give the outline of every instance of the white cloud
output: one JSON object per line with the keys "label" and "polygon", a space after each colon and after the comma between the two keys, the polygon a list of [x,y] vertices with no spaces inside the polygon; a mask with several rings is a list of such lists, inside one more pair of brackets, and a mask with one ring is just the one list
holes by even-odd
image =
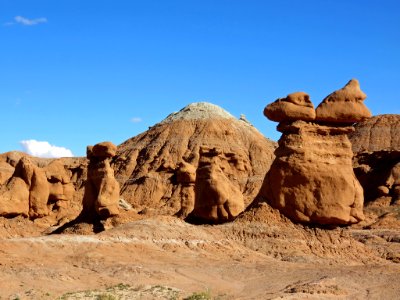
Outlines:
{"label": "white cloud", "polygon": [[32,140],[26,140],[20,141],[20,143],[24,151],[25,152],[29,154],[37,157],[48,158],[69,157],[73,157],[73,155],[72,151],[66,148],[52,145],[46,141],[39,141],[31,139]]}
{"label": "white cloud", "polygon": [[41,23],[46,23],[47,21],[47,19],[42,17],[43,18],[30,19],[20,16],[15,16],[14,19],[16,23],[19,23],[23,25],[30,26],[37,25]]}
{"label": "white cloud", "polygon": [[131,118],[131,120],[132,123],[137,123],[142,122],[142,119],[139,117],[135,117]]}

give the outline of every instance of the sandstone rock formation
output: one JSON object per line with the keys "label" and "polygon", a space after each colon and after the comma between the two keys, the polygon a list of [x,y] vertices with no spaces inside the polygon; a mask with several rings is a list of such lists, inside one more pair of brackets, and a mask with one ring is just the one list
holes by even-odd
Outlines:
{"label": "sandstone rock formation", "polygon": [[271,205],[296,222],[338,225],[356,223],[363,219],[363,191],[353,172],[352,165],[352,156],[351,145],[346,135],[353,127],[333,127],[307,123],[303,121],[296,121],[290,124],[281,124],[278,128],[283,134],[279,141],[279,146],[275,152],[276,157],[266,177],[260,196],[266,198]]}
{"label": "sandstone rock formation", "polygon": [[278,99],[274,102],[266,106],[264,110],[264,115],[269,119],[276,122],[288,121],[301,120],[310,121],[315,119],[316,115],[313,104],[310,100],[309,95],[303,92],[298,92],[290,94],[285,98]]}
{"label": "sandstone rock formation", "polygon": [[[208,103],[193,103],[176,113],[171,114],[163,121],[152,127],[147,131],[125,142],[118,147],[117,155],[113,160],[113,165],[116,171],[116,177],[121,185],[121,197],[131,204],[141,214],[146,214],[152,211],[158,214],[179,215],[185,218],[197,204],[199,208],[202,202],[210,206],[207,210],[213,209],[217,200],[198,202],[195,194],[196,184],[205,178],[197,178],[199,171],[200,148],[218,149],[220,153],[215,166],[206,170],[223,182],[225,186],[236,186],[242,195],[245,207],[252,201],[257,194],[261,186],[263,178],[273,159],[273,152],[275,148],[275,143],[267,139],[246,121],[237,119],[219,107]],[[227,220],[223,212],[219,221]],[[236,215],[236,210],[232,210],[232,216]],[[205,220],[210,219],[210,214]]]}
{"label": "sandstone rock formation", "polygon": [[10,216],[21,215],[28,216],[31,218],[36,218],[45,216],[48,214],[47,201],[49,197],[49,188],[44,170],[36,166],[26,157],[22,157],[17,164],[13,175],[0,190],[0,216]]}
{"label": "sandstone rock formation", "polygon": [[[356,223],[364,219],[363,210],[363,189],[354,174],[352,166],[352,149],[347,134],[355,130],[352,126],[334,125],[336,123],[352,123],[368,116],[361,109],[365,95],[359,90],[357,80],[352,80],[344,88],[329,95],[320,106],[320,115],[317,108],[317,121],[323,121],[323,124],[299,120],[291,121],[283,118],[277,129],[283,133],[278,143],[279,147],[275,151],[276,158],[267,174],[257,199],[262,201],[266,201],[291,219],[297,222],[310,223],[325,225],[343,225]],[[351,108],[360,108],[351,114]]]}
{"label": "sandstone rock formation", "polygon": [[222,152],[215,148],[210,149],[206,148],[200,148],[200,157],[198,167],[196,172],[194,208],[190,215],[191,218],[199,219],[206,222],[219,223],[233,220],[236,217],[244,210],[244,202],[242,193],[239,188],[230,181],[223,171],[223,160],[227,158]]}
{"label": "sandstone rock formation", "polygon": [[[194,103],[171,115],[142,134],[126,141],[117,148],[104,142],[88,150],[89,161],[85,158],[39,159],[22,153],[12,152],[0,155],[0,199],[8,198],[0,207],[7,216],[22,215],[29,216],[29,198],[31,183],[23,179],[20,175],[14,176],[16,166],[22,157],[28,157],[32,164],[39,169],[35,185],[47,182],[48,197],[41,198],[33,192],[32,201],[31,218],[39,217],[47,208],[48,214],[43,223],[57,225],[73,220],[82,212],[82,216],[104,218],[118,213],[118,199],[120,195],[138,214],[175,215],[185,218],[193,211],[196,202],[199,208],[201,203],[211,205],[203,210],[212,210],[220,205],[220,213],[216,215],[210,213],[208,217],[196,217],[207,222],[220,222],[232,219],[243,209],[225,208],[222,212],[221,200],[203,201],[196,201],[195,187],[201,148],[218,149],[219,153],[215,158],[218,164],[210,171],[211,177],[223,182],[223,186],[233,186],[241,207],[246,207],[253,201],[261,186],[263,178],[273,159],[275,143],[267,139],[261,134],[243,117],[237,119],[219,107],[208,103]],[[11,194],[21,200],[11,200]],[[9,206],[4,203],[13,203],[13,210]],[[116,192],[119,183],[121,195]],[[9,193],[11,189],[19,191]],[[228,200],[229,206],[233,200]]]}
{"label": "sandstone rock formation", "polygon": [[89,160],[87,180],[85,186],[85,192],[83,200],[83,216],[91,218],[97,214],[100,218],[105,219],[119,214],[118,206],[120,187],[114,176],[114,171],[110,165],[110,159],[115,156],[117,148],[115,145],[110,142],[104,142],[91,146],[87,146],[87,157]]}
{"label": "sandstone rock formation", "polygon": [[345,87],[334,92],[329,95],[320,103],[316,109],[316,120],[321,121],[335,123],[343,123],[350,124],[362,121],[371,117],[371,113],[363,102],[367,96],[361,91],[358,80],[352,79],[347,83]]}
{"label": "sandstone rock formation", "polygon": [[71,181],[71,172],[66,169],[61,159],[58,159],[51,162],[44,168],[49,186],[49,198],[48,204],[52,206],[51,209],[67,209],[74,196],[75,190],[73,183]]}
{"label": "sandstone rock formation", "polygon": [[348,134],[352,143],[355,154],[353,161],[355,172],[365,191],[366,201],[370,205],[387,206],[399,204],[399,189],[400,175],[398,170],[400,163],[400,115],[378,115],[356,125],[355,132]]}
{"label": "sandstone rock formation", "polygon": [[181,198],[181,210],[176,214],[180,217],[185,218],[189,215],[189,213],[193,211],[194,207],[195,194],[194,190],[196,179],[196,168],[192,165],[184,161],[179,164],[176,174],[177,180],[178,185],[180,185],[180,189],[179,194]]}
{"label": "sandstone rock formation", "polygon": [[394,150],[400,151],[400,114],[386,114],[384,115],[378,115],[355,125],[355,131],[349,134],[349,137],[352,143],[353,150],[355,153],[364,152],[383,151],[381,150],[389,151]]}

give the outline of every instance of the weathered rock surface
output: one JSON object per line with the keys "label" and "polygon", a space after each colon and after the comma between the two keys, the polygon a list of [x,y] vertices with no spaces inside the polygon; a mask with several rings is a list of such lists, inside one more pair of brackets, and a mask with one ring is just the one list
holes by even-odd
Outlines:
{"label": "weathered rock surface", "polygon": [[297,222],[323,224],[342,225],[356,223],[364,218],[363,213],[363,191],[353,172],[352,165],[352,152],[350,142],[346,134],[354,129],[350,127],[335,127],[319,125],[302,121],[296,121],[289,124],[280,124],[277,129],[284,133],[279,141],[279,146],[275,152],[276,157],[270,169],[265,178],[259,197],[265,200],[291,219]]}
{"label": "weathered rock surface", "polygon": [[4,216],[13,216],[22,215],[33,219],[45,217],[50,217],[46,222],[50,224],[57,223],[59,219],[71,214],[78,214],[82,207],[82,198],[83,192],[80,192],[83,177],[85,177],[81,169],[83,161],[78,158],[48,159],[36,158],[23,153],[14,151],[5,153],[0,155],[0,179],[3,179],[0,183],[0,214]]}
{"label": "weathered rock surface", "polygon": [[67,210],[70,204],[74,197],[75,191],[74,185],[71,181],[71,171],[67,170],[62,160],[58,159],[51,162],[44,168],[49,186],[49,195],[48,204],[51,208],[51,210]]}
{"label": "weathered rock surface", "polygon": [[349,134],[349,137],[352,143],[353,151],[356,153],[368,151],[369,152],[385,150],[396,150],[400,151],[400,114],[387,114],[385,115],[378,115],[355,125],[355,131]]}
{"label": "weathered rock surface", "polygon": [[[349,134],[355,154],[353,161],[355,172],[365,191],[365,199],[369,207],[380,207],[383,212],[390,212],[390,206],[395,206],[400,204],[400,176],[399,172],[400,158],[400,115],[378,115],[356,125],[354,132]],[[382,207],[388,207],[387,211]]]}
{"label": "weathered rock surface", "polygon": [[103,219],[113,216],[118,215],[119,211],[118,207],[120,187],[114,176],[114,171],[110,165],[110,159],[115,155],[117,147],[110,142],[105,142],[87,147],[87,157],[89,160],[87,180],[85,186],[85,192],[83,200],[83,215],[90,218],[96,215]]}
{"label": "weathered rock surface", "polygon": [[354,123],[362,121],[371,117],[371,113],[363,102],[367,98],[366,94],[361,91],[358,80],[352,79],[347,83],[345,87],[334,92],[329,95],[320,103],[316,109],[316,120],[319,121],[335,123]]}
{"label": "weathered rock surface", "polygon": [[[273,159],[273,152],[275,148],[275,143],[267,139],[246,121],[237,119],[219,107],[208,103],[194,103],[171,115],[145,132],[125,142],[118,147],[117,155],[113,160],[113,165],[116,171],[116,177],[121,185],[121,197],[131,204],[139,213],[144,214],[152,210],[160,214],[177,214],[185,218],[199,202],[195,201],[195,184],[201,179],[197,179],[201,148],[216,148],[220,153],[217,164],[210,173],[218,172],[227,186],[235,186],[242,193],[245,208],[257,194],[261,186],[263,178]],[[211,205],[208,209],[214,209],[215,202],[202,202]],[[227,219],[221,215],[221,221]]]}
{"label": "weathered rock surface", "polygon": [[[351,144],[347,135],[354,130],[352,124],[370,117],[370,113],[363,103],[366,96],[360,89],[358,81],[352,78],[345,87],[328,95],[316,109],[316,117],[314,121],[306,120],[300,118],[274,118],[280,122],[277,129],[283,133],[278,143],[279,147],[275,151],[276,158],[267,174],[255,204],[264,201],[269,203],[295,222],[311,223],[325,225],[346,225],[356,223],[364,219],[363,210],[364,197],[362,188],[353,171],[352,164],[353,154]],[[268,105],[264,111],[265,115],[272,120],[269,108],[276,104],[280,101]]]}
{"label": "weathered rock surface", "polygon": [[194,207],[195,194],[194,189],[196,181],[196,168],[192,165],[186,162],[182,161],[178,166],[177,172],[176,174],[178,186],[178,192],[181,199],[181,208],[177,215],[182,218],[186,218],[189,214],[189,213],[193,211]]}
{"label": "weathered rock surface", "polygon": [[17,164],[14,172],[12,176],[0,190],[0,216],[15,216],[20,214],[32,218],[42,217],[48,215],[47,201],[49,197],[49,188],[44,170],[43,170],[35,165],[26,157],[22,157]]}
{"label": "weathered rock surface", "polygon": [[309,95],[303,92],[296,92],[289,95],[285,98],[278,99],[274,102],[266,106],[264,110],[264,115],[269,119],[277,122],[288,121],[301,120],[310,121],[315,119],[316,113],[313,105],[310,99]]}
{"label": "weathered rock surface", "polygon": [[191,218],[200,219],[207,222],[218,223],[234,220],[244,209],[244,204],[243,195],[239,188],[231,182],[222,170],[223,164],[223,159],[227,160],[226,156],[215,148],[209,149],[201,148],[199,163],[196,174],[194,208],[190,215]]}
{"label": "weathered rock surface", "polygon": [[366,152],[360,152],[355,155],[353,159],[354,171],[365,192],[365,199],[367,203],[382,206],[389,206],[393,204],[400,204],[398,202],[399,198],[398,191],[400,184],[400,176],[399,172],[400,160],[400,150],[380,150],[382,151]]}

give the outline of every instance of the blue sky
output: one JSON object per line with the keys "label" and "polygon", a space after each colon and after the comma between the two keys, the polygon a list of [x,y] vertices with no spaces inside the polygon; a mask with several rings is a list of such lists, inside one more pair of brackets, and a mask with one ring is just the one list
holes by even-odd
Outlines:
{"label": "blue sky", "polygon": [[238,117],[242,113],[266,136],[276,140],[279,136],[275,129],[276,124],[267,120],[261,112],[267,103],[295,91],[306,91],[316,106],[328,94],[346,84],[349,79],[357,78],[368,97],[365,102],[373,114],[400,113],[399,97],[400,69],[400,1],[336,0],[291,0],[269,1],[243,0],[183,1],[87,0],[0,0],[0,92],[1,114],[0,152],[22,149],[21,141],[34,139],[69,149],[76,155],[85,155],[86,145],[108,140],[117,144],[144,131],[173,112],[192,102],[207,101],[219,105]]}

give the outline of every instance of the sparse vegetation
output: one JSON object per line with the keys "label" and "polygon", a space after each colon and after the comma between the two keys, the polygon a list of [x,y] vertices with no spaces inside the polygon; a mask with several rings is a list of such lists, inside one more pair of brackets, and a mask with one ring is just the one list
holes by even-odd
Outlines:
{"label": "sparse vegetation", "polygon": [[[160,285],[150,286],[139,285],[134,287],[123,283],[121,283],[114,286],[107,287],[105,290],[91,290],[67,293],[58,298],[59,300],[80,299],[112,300],[133,299],[141,299],[144,297],[150,297],[158,299],[165,299],[174,300],[179,299],[179,290],[175,288]],[[211,299],[209,298],[191,298],[194,299]]]}
{"label": "sparse vegetation", "polygon": [[189,296],[184,298],[184,300],[210,300],[212,299],[210,291],[207,289],[206,291],[196,292]]}

